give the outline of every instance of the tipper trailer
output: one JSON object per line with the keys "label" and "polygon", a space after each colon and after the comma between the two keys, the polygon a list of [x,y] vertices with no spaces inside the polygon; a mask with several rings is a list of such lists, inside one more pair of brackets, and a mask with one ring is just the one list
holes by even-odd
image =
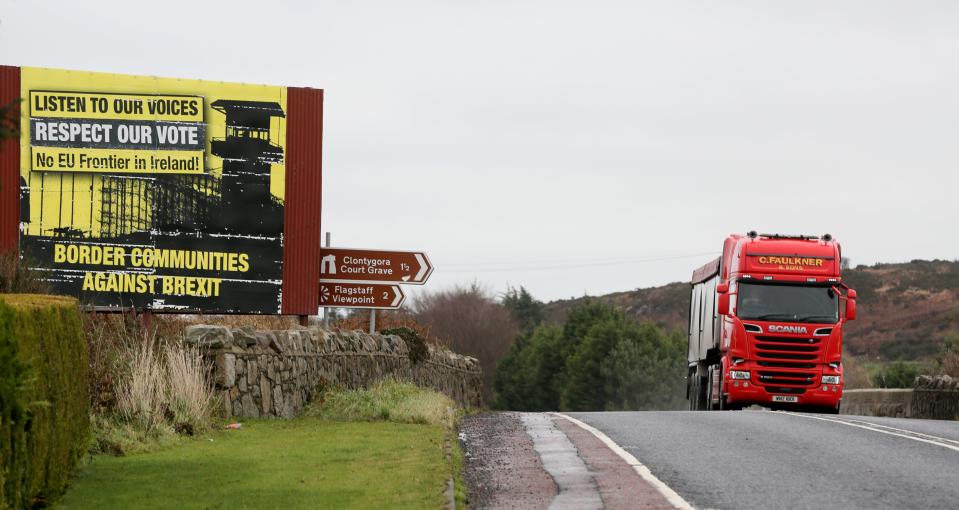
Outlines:
{"label": "tipper trailer", "polygon": [[841,283],[841,246],[828,234],[821,236],[761,234],[752,231],[745,235],[734,234],[727,237],[720,257],[695,270],[692,277],[689,324],[687,396],[690,410],[740,409],[753,404],[779,409],[798,409],[838,414],[843,393],[842,338],[843,325],[856,317],[856,292]]}

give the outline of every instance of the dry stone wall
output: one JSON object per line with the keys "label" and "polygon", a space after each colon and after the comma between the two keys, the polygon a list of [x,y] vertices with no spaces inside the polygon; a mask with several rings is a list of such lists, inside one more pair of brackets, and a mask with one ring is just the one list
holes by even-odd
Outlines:
{"label": "dry stone wall", "polygon": [[413,361],[406,341],[395,335],[366,334],[361,332],[334,332],[320,328],[306,328],[270,331],[203,325],[187,327],[185,342],[198,346],[213,365],[213,379],[220,395],[225,417],[262,417],[273,416],[291,418],[312,399],[317,389],[325,385],[335,384],[350,389],[361,388],[387,376],[394,376],[443,393],[461,405],[469,407],[483,406],[481,372],[477,360],[430,345],[423,360]]}
{"label": "dry stone wall", "polygon": [[912,415],[919,418],[953,420],[959,419],[959,380],[945,375],[940,376],[921,376],[916,379],[914,387],[914,395],[912,401]]}

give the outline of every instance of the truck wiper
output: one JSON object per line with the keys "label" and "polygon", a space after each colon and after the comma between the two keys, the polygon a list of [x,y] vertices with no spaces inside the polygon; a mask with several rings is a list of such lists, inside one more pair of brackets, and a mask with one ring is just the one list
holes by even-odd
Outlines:
{"label": "truck wiper", "polygon": [[807,315],[796,318],[796,320],[800,322],[816,322],[827,321],[830,323],[836,321],[836,316],[832,315]]}
{"label": "truck wiper", "polygon": [[750,320],[774,320],[795,321],[795,315],[791,314],[779,313],[772,313],[770,314],[765,314],[754,317],[744,317],[745,319]]}

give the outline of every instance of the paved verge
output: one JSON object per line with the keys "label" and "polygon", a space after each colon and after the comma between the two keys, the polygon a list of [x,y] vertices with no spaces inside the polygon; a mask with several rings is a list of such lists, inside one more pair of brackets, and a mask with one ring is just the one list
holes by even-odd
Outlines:
{"label": "paved verge", "polygon": [[546,508],[553,510],[629,509],[667,509],[673,507],[656,489],[640,477],[636,471],[595,436],[567,419],[550,414],[534,413],[490,413],[465,418],[461,426],[460,437],[466,452],[465,478],[470,490],[470,507],[483,509]]}

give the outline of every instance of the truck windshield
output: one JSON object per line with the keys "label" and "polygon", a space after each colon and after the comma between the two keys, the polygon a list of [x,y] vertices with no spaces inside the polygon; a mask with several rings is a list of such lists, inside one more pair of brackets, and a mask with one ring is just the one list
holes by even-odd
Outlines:
{"label": "truck windshield", "polygon": [[819,323],[836,323],[838,319],[838,301],[835,291],[828,287],[747,283],[739,282],[736,315],[742,319],[794,322]]}

